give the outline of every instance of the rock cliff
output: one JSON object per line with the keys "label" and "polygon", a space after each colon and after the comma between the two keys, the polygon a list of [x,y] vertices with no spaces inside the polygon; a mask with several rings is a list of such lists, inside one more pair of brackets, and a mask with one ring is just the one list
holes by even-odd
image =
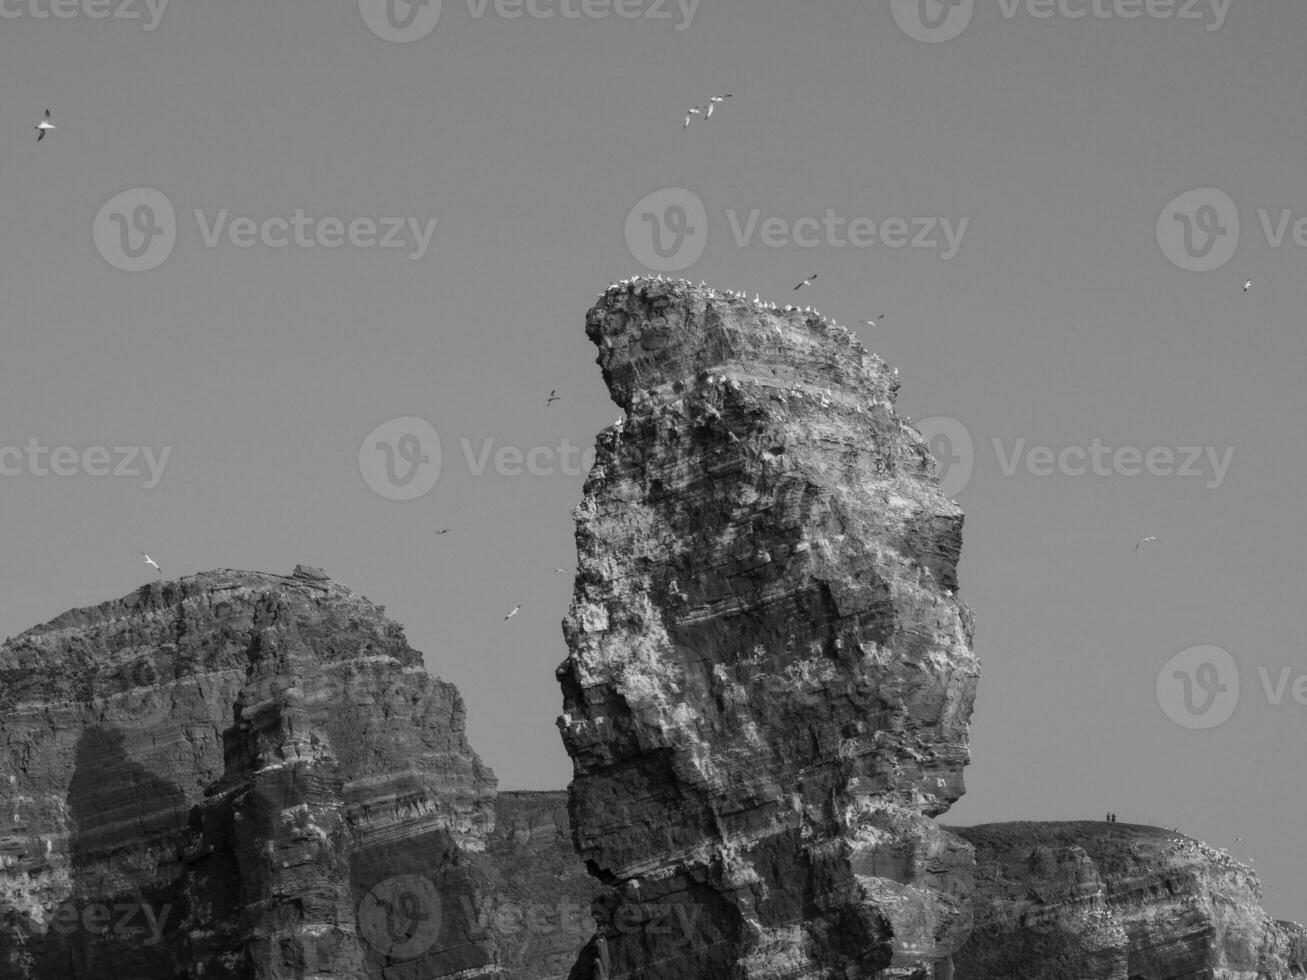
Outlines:
{"label": "rock cliff", "polygon": [[603,433],[576,517],[579,568],[564,630],[571,655],[558,669],[565,710],[558,723],[575,768],[568,793],[501,792],[464,737],[464,706],[455,688],[431,676],[385,610],[307,566],[287,576],[225,570],[149,585],[120,600],[70,612],[0,645],[0,980],[472,980],[1283,980],[1307,976],[1307,930],[1264,914],[1256,874],[1222,853],[1178,834],[1135,825],[1020,823],[955,829],[934,822],[960,795],[977,674],[970,613],[956,596],[962,513],[937,492],[927,446],[893,411],[897,380],[843,328],[818,315],[685,284],[644,278],[612,287],[586,317],[608,387],[626,415]]}
{"label": "rock cliff", "polygon": [[999,824],[949,829],[974,845],[977,862],[973,936],[955,957],[954,980],[1222,980],[1280,980],[1307,975],[1307,932],[1298,924],[1273,921],[1261,908],[1260,882],[1253,870],[1199,841],[1158,828],[1115,823],[1072,822]]}
{"label": "rock cliff", "polygon": [[[576,903],[580,873],[553,804],[506,803],[508,823],[495,832],[495,780],[464,738],[464,704],[454,687],[430,676],[385,611],[310,568],[298,567],[292,577],[225,570],[147,586],[121,600],[65,614],[0,646],[0,980],[327,977],[369,978],[514,977],[523,980],[565,974],[566,966],[538,972],[539,944],[523,943],[522,924],[502,912],[527,902],[517,878],[540,865],[551,876],[570,860],[572,882],[554,889]],[[553,941],[571,960],[591,925],[569,918]]]}
{"label": "rock cliff", "polygon": [[971,650],[972,619],[956,595],[963,513],[939,492],[927,444],[893,410],[898,381],[848,330],[817,314],[778,308],[688,283],[641,278],[610,287],[586,318],[610,394],[626,415],[602,433],[575,522],[579,561],[575,597],[563,626],[571,656],[557,669],[565,700],[559,726],[575,767],[569,802],[576,844],[591,873],[614,889],[572,977],[735,978],[921,977],[946,963],[968,934],[971,847],[932,820],[960,796],[978,664]]}

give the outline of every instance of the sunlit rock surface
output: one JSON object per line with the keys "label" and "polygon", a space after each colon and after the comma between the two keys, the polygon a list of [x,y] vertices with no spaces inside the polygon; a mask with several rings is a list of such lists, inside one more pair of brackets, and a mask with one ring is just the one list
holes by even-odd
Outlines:
{"label": "sunlit rock surface", "polygon": [[968,727],[978,673],[970,615],[956,594],[963,513],[938,490],[928,446],[893,409],[898,381],[850,332],[819,315],[773,308],[706,287],[643,278],[615,286],[588,312],[586,326],[612,397],[626,415],[603,433],[576,517],[579,564],[574,600],[564,625],[571,656],[558,669],[565,705],[559,724],[576,772],[570,795],[575,842],[591,873],[614,889],[572,977],[722,978],[922,977],[941,969],[968,935],[971,848],[932,820],[962,794]]}
{"label": "sunlit rock surface", "polygon": [[[490,847],[519,863],[552,843],[551,866],[560,863],[563,842],[549,813],[514,817],[527,838],[507,841],[494,836],[494,779],[464,738],[464,704],[454,687],[430,676],[385,610],[312,569],[299,566],[291,576],[224,570],[149,585],[118,601],[71,612],[0,646],[0,979],[84,980],[178,978],[549,976],[517,971],[520,930],[493,910],[526,898],[501,879]],[[573,925],[572,952],[591,929]]]}
{"label": "sunlit rock surface", "polygon": [[1160,828],[1104,822],[1007,823],[950,829],[974,845],[976,856],[975,923],[970,940],[955,957],[954,980],[1278,980],[1307,975],[1307,934],[1299,924],[1273,921],[1261,908],[1260,882],[1252,868],[1199,841]]}

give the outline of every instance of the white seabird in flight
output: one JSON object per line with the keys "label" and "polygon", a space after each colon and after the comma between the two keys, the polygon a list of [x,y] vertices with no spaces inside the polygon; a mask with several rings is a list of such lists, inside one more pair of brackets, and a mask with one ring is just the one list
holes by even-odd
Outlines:
{"label": "white seabird in flight", "polygon": [[818,277],[818,274],[813,274],[792,288],[796,291],[808,285]]}
{"label": "white seabird in flight", "polygon": [[517,614],[521,607],[520,603],[515,606],[513,610],[504,617],[505,621],[511,618]]}
{"label": "white seabird in flight", "polygon": [[49,109],[46,109],[43,120],[34,127],[38,133],[37,138],[38,143],[44,138],[48,131],[52,131],[57,128],[50,122],[51,114]]}
{"label": "white seabird in flight", "polygon": [[1242,290],[1246,293],[1253,285],[1253,281],[1250,277],[1245,283]]}
{"label": "white seabird in flight", "polygon": [[142,555],[146,564],[154,567],[159,574],[161,574],[161,568],[149,555],[142,551],[138,552]]}
{"label": "white seabird in flight", "polygon": [[1135,551],[1137,552],[1143,544],[1158,542],[1158,538],[1155,536],[1149,536],[1139,539],[1136,544]]}
{"label": "white seabird in flight", "polygon": [[883,313],[873,320],[863,320],[859,322],[876,328],[879,324],[879,321],[883,320],[888,315]]}
{"label": "white seabird in flight", "polygon": [[704,106],[696,106],[689,109],[688,108],[683,129],[687,129],[694,115],[702,114],[704,111]]}
{"label": "white seabird in flight", "polygon": [[708,110],[705,118],[710,118],[715,107],[715,105],[720,103],[727,99],[733,97],[729,92],[722,95],[709,97]]}

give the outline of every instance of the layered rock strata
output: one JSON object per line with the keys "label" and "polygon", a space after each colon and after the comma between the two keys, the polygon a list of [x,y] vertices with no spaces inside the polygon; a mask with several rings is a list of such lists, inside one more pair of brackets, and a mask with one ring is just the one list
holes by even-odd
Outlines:
{"label": "layered rock strata", "polygon": [[464,738],[464,704],[455,688],[425,673],[421,658],[382,609],[311,568],[298,567],[292,577],[226,570],[145,586],[124,599],[69,613],[3,644],[0,658],[0,980],[203,977],[207,978],[504,976],[495,936],[476,922],[489,879],[484,852],[493,827],[494,778]]}
{"label": "layered rock strata", "polygon": [[565,701],[559,728],[575,767],[569,802],[576,844],[591,873],[614,889],[572,977],[733,978],[924,977],[941,968],[968,935],[971,847],[932,821],[960,796],[978,665],[971,649],[972,622],[955,580],[964,516],[938,489],[932,456],[921,436],[893,412],[898,380],[848,330],[815,313],[775,307],[688,283],[642,278],[614,285],[587,314],[586,327],[611,395],[626,416],[603,432],[575,519],[579,562],[575,596],[563,627],[571,655],[557,670]]}
{"label": "layered rock strata", "polygon": [[1260,883],[1255,871],[1223,852],[1188,837],[1158,828],[1115,823],[1072,822],[996,824],[950,830],[973,844],[977,861],[973,936],[955,956],[954,980],[1065,980],[1279,980],[1307,976],[1307,932],[1299,924],[1275,921],[1262,910]]}

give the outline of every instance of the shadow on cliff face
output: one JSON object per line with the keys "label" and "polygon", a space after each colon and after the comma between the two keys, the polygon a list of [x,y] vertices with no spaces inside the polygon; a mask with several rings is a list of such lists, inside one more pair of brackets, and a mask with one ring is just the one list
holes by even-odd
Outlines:
{"label": "shadow on cliff face", "polygon": [[148,879],[164,877],[155,871],[175,862],[177,835],[185,828],[189,809],[182,789],[129,758],[124,734],[114,727],[85,728],[78,743],[67,798],[70,831],[71,895],[53,911],[33,975],[81,978],[129,977],[142,980],[172,976],[181,966],[171,952],[166,936],[182,918],[179,902],[181,891],[177,874],[160,887],[121,891],[121,880],[132,875]]}

